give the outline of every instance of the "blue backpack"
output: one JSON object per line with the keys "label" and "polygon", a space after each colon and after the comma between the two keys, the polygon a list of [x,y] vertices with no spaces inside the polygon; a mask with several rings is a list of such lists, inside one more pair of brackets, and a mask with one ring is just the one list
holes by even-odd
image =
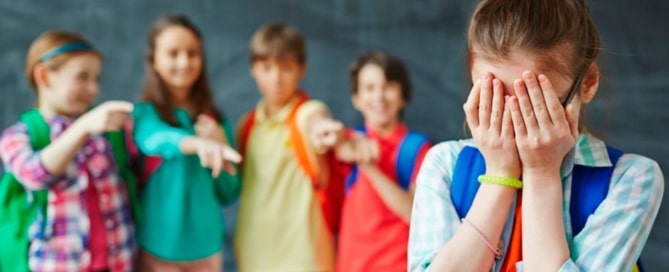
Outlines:
{"label": "blue backpack", "polygon": [[[607,146],[607,150],[612,166],[608,167],[591,167],[579,165],[574,165],[572,176],[571,203],[570,207],[571,223],[573,236],[576,236],[583,228],[588,218],[605,198],[608,193],[611,177],[615,166],[619,158],[623,155],[623,151]],[[459,154],[456,162],[452,179],[451,190],[451,197],[456,210],[460,218],[464,218],[468,212],[471,206],[480,184],[477,180],[479,175],[485,174],[485,162],[483,157],[477,148],[470,146],[465,146]],[[633,271],[645,271],[639,259]]]}
{"label": "blue backpack", "polygon": [[[405,190],[409,190],[416,160],[421,147],[429,142],[429,139],[424,135],[420,133],[412,131],[409,131],[402,141],[399,148],[396,164],[396,175],[401,187]],[[346,180],[345,191],[347,194],[357,180],[358,172],[357,166],[354,166],[351,171],[350,174]],[[368,136],[365,126],[358,126],[355,130]]]}

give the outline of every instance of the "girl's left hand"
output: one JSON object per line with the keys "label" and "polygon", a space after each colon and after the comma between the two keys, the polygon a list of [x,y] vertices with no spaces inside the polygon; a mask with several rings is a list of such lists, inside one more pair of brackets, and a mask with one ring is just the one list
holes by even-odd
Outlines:
{"label": "girl's left hand", "polygon": [[577,122],[578,116],[573,105],[569,105],[564,110],[551,83],[545,75],[537,76],[533,73],[528,71],[523,74],[523,78],[514,81],[515,96],[507,101],[507,105],[510,109],[515,133],[516,143],[522,165],[523,175],[526,176],[531,173],[538,173],[543,174],[558,173],[563,159],[575,143],[579,135]]}
{"label": "girl's left hand", "polygon": [[215,119],[205,114],[200,114],[197,118],[195,126],[196,135],[205,138],[223,143],[227,143],[225,139],[226,139],[222,128]]}

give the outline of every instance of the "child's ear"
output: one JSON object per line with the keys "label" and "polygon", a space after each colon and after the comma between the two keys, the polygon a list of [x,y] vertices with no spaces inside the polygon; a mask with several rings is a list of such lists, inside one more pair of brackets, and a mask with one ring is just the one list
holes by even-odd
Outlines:
{"label": "child's ear", "polygon": [[41,64],[36,64],[34,68],[33,69],[33,76],[35,83],[36,86],[42,86],[47,87],[49,86],[48,77],[48,69],[45,65]]}
{"label": "child's ear", "polygon": [[599,69],[597,64],[593,63],[589,67],[583,80],[583,85],[579,95],[580,97],[581,103],[586,104],[592,101],[596,94],[598,89],[600,76]]}

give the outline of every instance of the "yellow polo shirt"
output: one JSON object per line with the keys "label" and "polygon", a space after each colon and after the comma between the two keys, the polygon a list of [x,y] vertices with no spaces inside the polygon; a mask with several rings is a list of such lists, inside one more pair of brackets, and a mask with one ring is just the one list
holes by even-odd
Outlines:
{"label": "yellow polo shirt", "polygon": [[[283,108],[276,116],[269,118],[264,111],[265,103],[261,100],[255,109],[255,124],[248,138],[242,170],[243,177],[235,241],[235,247],[239,272],[284,271],[334,271],[334,244],[332,235],[328,231],[317,197],[314,193],[311,180],[301,170],[293,153],[289,139],[289,131],[286,120],[297,101],[297,96]],[[322,102],[311,100],[302,104],[296,115],[298,124],[303,132],[308,117],[320,110],[328,108]]]}

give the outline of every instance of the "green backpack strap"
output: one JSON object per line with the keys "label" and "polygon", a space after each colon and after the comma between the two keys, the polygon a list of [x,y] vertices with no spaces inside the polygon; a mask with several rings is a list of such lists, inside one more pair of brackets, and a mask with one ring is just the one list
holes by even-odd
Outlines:
{"label": "green backpack strap", "polygon": [[139,206],[138,189],[138,179],[134,173],[130,168],[128,155],[125,142],[125,135],[123,130],[113,131],[105,133],[106,138],[108,139],[112,147],[114,157],[120,176],[126,184],[132,214],[135,222],[142,222],[142,214]]}
{"label": "green backpack strap", "polygon": [[[0,242],[0,271],[29,271],[28,260],[27,256],[30,244],[28,236],[28,230],[39,213],[46,215],[48,190],[27,191],[11,172],[7,168],[0,182]],[[20,121],[26,126],[32,149],[39,150],[47,146],[50,142],[50,128],[38,110],[34,109],[21,114]],[[43,220],[42,229],[44,229],[46,220]],[[33,201],[28,201],[30,193]]]}
{"label": "green backpack strap", "polygon": [[[20,117],[20,119],[27,127],[31,145],[34,150],[40,150],[46,147],[51,142],[50,135],[50,127],[38,109],[33,109],[23,113]],[[34,207],[38,207],[42,215],[46,216],[47,212],[47,203],[48,191],[45,190],[32,191],[32,202]],[[46,224],[46,219],[42,221]]]}

